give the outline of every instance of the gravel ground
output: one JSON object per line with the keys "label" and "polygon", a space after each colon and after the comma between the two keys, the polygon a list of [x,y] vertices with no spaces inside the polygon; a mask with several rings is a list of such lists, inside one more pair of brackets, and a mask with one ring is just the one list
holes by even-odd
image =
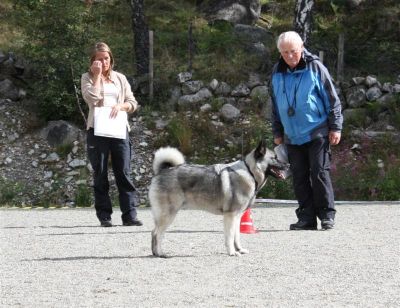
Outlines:
{"label": "gravel ground", "polygon": [[295,221],[294,206],[260,206],[252,209],[254,225],[260,233],[242,235],[242,245],[250,250],[250,254],[239,257],[230,257],[226,255],[223,241],[222,218],[204,212],[181,211],[167,233],[164,243],[165,252],[173,257],[165,259],[151,257],[150,244],[150,232],[153,226],[150,209],[139,209],[139,217],[145,222],[143,227],[124,227],[120,225],[120,212],[116,208],[113,217],[116,226],[112,228],[100,228],[95,218],[94,209],[31,209],[0,209],[1,285],[0,307],[247,307],[400,307],[400,204],[385,204],[351,205],[339,205],[335,229],[330,231],[288,231],[288,226]]}

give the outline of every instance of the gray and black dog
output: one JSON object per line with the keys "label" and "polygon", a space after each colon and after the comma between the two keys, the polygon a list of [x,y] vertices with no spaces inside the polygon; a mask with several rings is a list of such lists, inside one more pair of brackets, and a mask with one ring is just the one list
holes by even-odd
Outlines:
{"label": "gray and black dog", "polygon": [[182,208],[194,209],[207,211],[219,215],[223,215],[225,242],[227,253],[232,256],[248,253],[246,249],[242,248],[240,241],[240,219],[244,211],[252,205],[258,192],[264,185],[268,176],[271,175],[277,178],[281,178],[280,171],[288,168],[288,164],[279,161],[274,152],[266,148],[265,144],[262,140],[259,145],[246,156],[244,160],[240,160],[229,164],[201,165],[185,164],[184,156],[177,149],[169,147],[161,148],[156,151],[153,163],[154,176],[149,189],[149,196],[155,227],[152,232],[152,252],[155,257],[167,257],[162,253],[161,242],[167,228],[173,221],[178,211]]}

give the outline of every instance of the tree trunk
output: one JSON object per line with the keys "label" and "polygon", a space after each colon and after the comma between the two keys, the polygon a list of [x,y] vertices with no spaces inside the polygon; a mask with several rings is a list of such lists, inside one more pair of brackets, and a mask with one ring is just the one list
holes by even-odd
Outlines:
{"label": "tree trunk", "polygon": [[194,53],[194,48],[193,29],[193,22],[191,21],[189,25],[188,36],[188,71],[191,72],[192,72],[192,68]]}
{"label": "tree trunk", "polygon": [[127,0],[131,8],[132,12],[132,28],[134,35],[134,48],[135,54],[136,72],[138,76],[144,75],[149,73],[149,31],[148,26],[145,20],[144,9],[144,0]]}
{"label": "tree trunk", "polygon": [[302,38],[304,42],[309,44],[312,22],[312,11],[314,4],[314,0],[296,0],[295,8],[294,29]]}
{"label": "tree trunk", "polygon": [[339,34],[338,47],[338,54],[337,73],[337,81],[342,82],[344,78],[343,76],[344,74],[344,34],[342,33]]}

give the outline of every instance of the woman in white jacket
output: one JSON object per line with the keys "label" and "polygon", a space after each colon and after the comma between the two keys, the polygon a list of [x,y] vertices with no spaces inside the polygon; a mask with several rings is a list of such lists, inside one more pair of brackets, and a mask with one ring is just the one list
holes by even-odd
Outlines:
{"label": "woman in white jacket", "polygon": [[112,52],[106,43],[96,43],[90,54],[90,67],[88,72],[83,74],[81,80],[81,87],[82,95],[89,108],[87,127],[87,150],[89,159],[94,171],[94,193],[96,214],[102,227],[111,227],[112,202],[109,195],[108,164],[109,155],[111,155],[111,162],[119,194],[119,203],[122,214],[122,225],[127,226],[141,226],[142,222],[137,219],[137,191],[131,179],[131,145],[129,137],[129,126],[126,113],[132,113],[138,108],[138,104],[124,75],[113,70],[114,60]]}

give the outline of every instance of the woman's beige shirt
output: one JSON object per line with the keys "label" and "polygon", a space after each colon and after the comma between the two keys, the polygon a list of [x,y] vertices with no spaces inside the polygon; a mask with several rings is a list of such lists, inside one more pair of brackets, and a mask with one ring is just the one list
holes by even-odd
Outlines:
{"label": "woman's beige shirt", "polygon": [[[87,104],[89,108],[89,112],[87,122],[87,129],[94,127],[94,108],[103,106],[104,90],[103,81],[101,81],[100,88],[94,87],[93,84],[90,73],[84,73],[81,78],[81,89],[83,98]],[[118,98],[118,105],[126,102],[131,104],[131,108],[129,109],[128,113],[132,113],[138,108],[138,104],[133,94],[129,83],[124,75],[115,71],[111,71],[110,76],[111,81],[113,82],[119,91]],[[130,127],[127,122],[128,131],[130,131]]]}

